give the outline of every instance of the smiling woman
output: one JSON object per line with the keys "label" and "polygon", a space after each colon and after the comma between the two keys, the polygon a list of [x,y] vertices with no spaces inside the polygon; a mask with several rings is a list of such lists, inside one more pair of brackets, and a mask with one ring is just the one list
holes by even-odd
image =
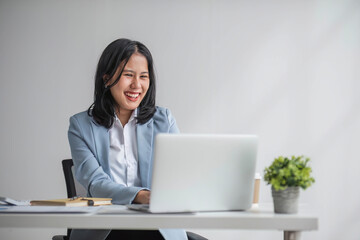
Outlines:
{"label": "smiling woman", "polygon": [[[122,124],[125,125],[129,119],[133,110],[135,110],[140,104],[147,92],[149,87],[149,77],[147,59],[136,51],[129,59],[125,67],[123,67],[124,63],[121,64],[118,69],[114,76],[110,80],[107,74],[105,74],[104,79],[106,83],[106,86],[112,86],[110,89],[111,94],[115,101],[116,105],[115,111]],[[119,79],[115,85],[113,83],[118,79]]]}
{"label": "smiling woman", "polygon": [[[132,110],[139,108],[137,120],[140,124],[147,122],[151,118],[155,112],[155,79],[152,56],[149,50],[142,43],[125,39],[117,39],[106,47],[99,61],[95,78],[95,100],[93,104],[88,110],[88,114],[93,116],[97,123],[109,129],[114,120],[114,106],[118,118],[122,107],[123,107],[122,117],[120,119],[124,125],[130,117]],[[129,101],[134,103],[130,105]],[[138,97],[134,96],[139,93]]]}
{"label": "smiling woman", "polygon": [[[112,198],[113,204],[129,204],[133,203],[148,204],[150,200],[152,170],[154,137],[159,133],[179,133],[175,120],[168,109],[155,106],[155,80],[152,57],[150,52],[142,43],[125,39],[118,39],[106,47],[100,58],[96,72],[95,81],[94,103],[89,107],[88,111],[79,113],[71,117],[68,135],[77,180],[86,188],[89,197],[103,197]],[[185,230],[162,230],[156,231],[137,231],[73,230],[70,239],[188,239]]]}

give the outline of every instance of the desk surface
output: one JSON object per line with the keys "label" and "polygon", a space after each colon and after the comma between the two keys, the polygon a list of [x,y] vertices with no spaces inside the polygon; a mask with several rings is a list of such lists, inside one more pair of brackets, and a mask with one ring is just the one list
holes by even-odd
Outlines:
{"label": "desk surface", "polygon": [[302,212],[298,214],[274,214],[272,209],[259,207],[254,207],[250,210],[245,212],[238,211],[230,212],[207,212],[183,214],[153,214],[136,212],[132,214],[128,212],[119,213],[108,213],[111,212],[116,212],[116,206],[111,206],[114,211],[108,211],[102,214],[100,212],[75,214],[73,213],[63,213],[59,214],[49,213],[0,213],[0,227],[5,228],[75,228],[98,229],[156,229],[160,228],[211,229],[253,229],[293,231],[309,231],[318,229],[318,218],[308,213]]}

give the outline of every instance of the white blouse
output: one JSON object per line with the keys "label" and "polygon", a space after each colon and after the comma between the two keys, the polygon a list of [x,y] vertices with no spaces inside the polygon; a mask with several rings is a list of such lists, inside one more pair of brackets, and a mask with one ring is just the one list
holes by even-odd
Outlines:
{"label": "white blouse", "polygon": [[136,120],[137,110],[134,110],[127,124],[123,127],[120,121],[116,116],[113,126],[109,129],[110,143],[109,160],[110,168],[110,172],[115,182],[129,187],[132,186],[141,187],[141,183],[138,165],[137,143],[136,130]]}

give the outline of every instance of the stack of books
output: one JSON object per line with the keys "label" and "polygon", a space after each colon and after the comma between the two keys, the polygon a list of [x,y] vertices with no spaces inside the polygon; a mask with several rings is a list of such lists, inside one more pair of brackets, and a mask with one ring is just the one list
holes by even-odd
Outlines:
{"label": "stack of books", "polygon": [[34,200],[30,201],[31,206],[67,206],[71,207],[90,206],[111,205],[111,198],[99,198],[79,197],[75,197],[73,198],[62,199],[44,200]]}

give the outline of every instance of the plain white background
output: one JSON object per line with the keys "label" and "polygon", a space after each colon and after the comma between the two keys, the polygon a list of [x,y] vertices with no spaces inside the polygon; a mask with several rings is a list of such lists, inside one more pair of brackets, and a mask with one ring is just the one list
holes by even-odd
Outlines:
{"label": "plain white background", "polygon": [[[319,231],[303,233],[303,239],[360,239],[360,193],[358,189],[360,161],[358,155],[360,127],[360,1],[356,0],[305,0],[207,1],[81,1],[12,1],[0,0],[0,7],[0,174],[0,195],[20,199],[63,198],[66,194],[61,165],[62,159],[71,157],[67,139],[68,117],[88,108],[92,101],[95,69],[102,50],[113,40],[122,37],[138,40],[146,44],[153,54],[157,75],[157,104],[171,109],[182,132],[195,133],[217,133],[258,134],[260,141],[257,170],[260,174],[279,155],[305,155],[310,157],[316,184],[301,193],[300,203],[314,209],[319,217]],[[282,239],[281,231],[235,231],[213,230],[198,232],[212,239]],[[66,229],[0,229],[0,239],[50,239],[52,235],[65,233]],[[259,202],[271,202],[270,187],[262,183]]]}

